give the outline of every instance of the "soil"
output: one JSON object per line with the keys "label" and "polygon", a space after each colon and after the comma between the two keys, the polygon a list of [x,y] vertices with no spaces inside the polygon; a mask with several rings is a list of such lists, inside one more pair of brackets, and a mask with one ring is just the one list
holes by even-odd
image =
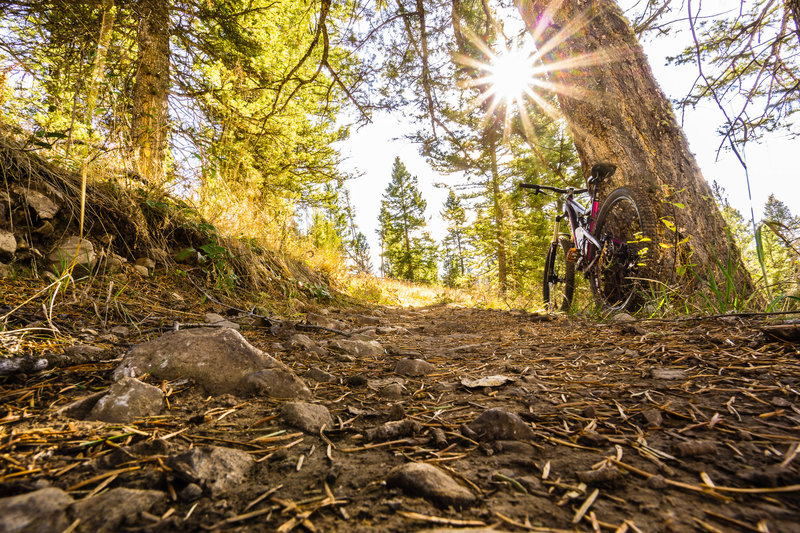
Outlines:
{"label": "soil", "polygon": [[[290,366],[313,389],[313,401],[329,408],[335,424],[318,434],[305,434],[285,423],[279,411],[285,401],[263,397],[205,396],[188,382],[156,383],[169,393],[167,414],[120,425],[70,420],[54,411],[77,398],[110,387],[110,373],[129,346],[160,335],[174,324],[198,320],[201,312],[226,310],[200,295],[180,297],[169,288],[142,281],[125,286],[130,298],[139,298],[141,308],[126,307],[126,322],[104,307],[105,288],[65,303],[52,317],[60,336],[1,333],[4,352],[61,350],[66,338],[104,348],[105,360],[0,377],[0,498],[51,486],[66,490],[75,500],[117,487],[160,490],[168,495],[166,505],[130,518],[123,531],[313,531],[396,532],[472,527],[511,531],[800,531],[800,415],[798,343],[771,340],[760,331],[763,319],[735,317],[650,321],[598,322],[584,318],[456,307],[329,309],[329,316],[358,329],[368,322],[407,329],[375,336],[388,353],[349,360],[288,346],[287,339],[297,332],[291,320],[276,328],[243,325],[241,332],[251,343]],[[105,468],[102,459],[119,447],[164,438],[174,453],[207,444],[245,450],[257,461],[246,482],[222,495],[187,498],[185,484],[158,454]],[[385,483],[391,469],[412,462],[432,463],[476,496],[474,504],[455,509]],[[534,432],[524,441],[487,442],[463,427],[491,407],[517,414]],[[419,432],[384,441],[364,437],[385,422],[408,419],[418,423]],[[18,328],[47,325],[39,301],[13,311],[9,319]],[[414,378],[394,374],[398,360],[423,359],[434,366],[432,373]],[[302,330],[317,342],[348,338],[327,329]],[[317,383],[305,375],[314,366],[335,375],[337,382]],[[8,290],[32,294],[36,286],[12,288],[4,281],[4,315],[12,307]],[[117,325],[133,326],[134,334],[125,339],[103,333]],[[504,375],[482,386],[468,380]],[[382,388],[400,378],[402,387]]]}

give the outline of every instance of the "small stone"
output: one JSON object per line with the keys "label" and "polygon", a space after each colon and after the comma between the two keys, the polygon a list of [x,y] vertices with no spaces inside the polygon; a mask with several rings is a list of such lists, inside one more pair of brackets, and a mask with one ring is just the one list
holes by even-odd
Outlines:
{"label": "small stone", "polygon": [[322,314],[307,313],[306,318],[306,322],[311,325],[314,325],[330,329],[341,330],[346,329],[347,325],[343,322],[333,319],[328,318]]}
{"label": "small stone", "polygon": [[298,428],[307,433],[318,434],[323,427],[331,428],[333,425],[333,419],[328,409],[322,405],[303,402],[291,402],[284,405],[281,409],[281,413],[285,420],[291,425]]}
{"label": "small stone", "polygon": [[307,350],[314,350],[320,346],[309,337],[303,334],[295,334],[290,337],[287,343],[288,347],[301,347]]}
{"label": "small stone", "polygon": [[156,265],[155,261],[148,257],[141,257],[136,259],[135,264],[137,266],[142,266],[150,270],[154,269]]}
{"label": "small stone", "polygon": [[659,490],[667,489],[668,485],[664,477],[660,475],[654,475],[647,480],[647,485],[650,489]]}
{"label": "small stone", "polygon": [[378,394],[381,398],[386,399],[393,400],[401,398],[404,390],[402,385],[398,383],[390,383],[379,389]]}
{"label": "small stone", "polygon": [[0,260],[7,261],[12,259],[17,249],[17,242],[13,233],[0,229]]}
{"label": "small stone", "polygon": [[240,325],[226,319],[220,315],[215,313],[205,313],[204,318],[205,322],[215,327],[222,327],[231,328],[236,330],[240,330]]}
{"label": "small stone", "polygon": [[354,340],[334,340],[329,343],[328,348],[340,351],[357,357],[368,356],[374,356],[383,355],[385,351],[382,345],[376,341]]}
{"label": "small stone", "polygon": [[139,265],[133,265],[133,269],[135,273],[142,277],[149,277],[150,273],[149,269],[143,266]]}
{"label": "small stone", "polygon": [[426,361],[419,359],[402,359],[397,362],[395,369],[395,374],[403,376],[414,377],[423,376],[432,373],[435,369],[434,365],[431,364]]}
{"label": "small stone", "polygon": [[596,418],[597,416],[596,409],[594,405],[588,405],[583,409],[582,413],[585,418]]}
{"label": "small stone", "polygon": [[63,531],[70,525],[66,515],[66,509],[74,501],[67,493],[58,488],[50,487],[32,492],[0,499],[0,531],[7,532],[40,532]]}
{"label": "small stone", "polygon": [[471,505],[476,501],[475,495],[468,489],[459,484],[443,471],[427,463],[409,463],[392,470],[387,477],[387,485],[399,487],[411,496],[421,496],[443,507],[451,506],[458,507],[463,507]]}
{"label": "small stone", "polygon": [[121,338],[126,338],[130,336],[130,329],[125,326],[116,326],[110,329],[110,331],[113,334]]}
{"label": "small stone", "polygon": [[44,194],[38,191],[30,189],[22,189],[22,195],[26,204],[36,215],[40,220],[48,220],[53,218],[58,212],[60,207]]}
{"label": "small stone", "polygon": [[107,268],[110,273],[117,273],[122,271],[123,267],[127,262],[127,259],[121,256],[116,254],[112,254],[108,259]]}
{"label": "small stone", "polygon": [[162,411],[164,394],[159,388],[142,382],[134,378],[125,377],[110,387],[107,394],[100,398],[90,412],[87,419],[115,423],[131,422],[135,419],[157,414]]}
{"label": "small stone", "polygon": [[517,415],[504,410],[500,408],[494,408],[485,411],[476,419],[467,426],[483,441],[501,440],[531,440],[535,438],[535,434],[532,428]]}
{"label": "small stone", "polygon": [[311,367],[305,375],[310,379],[318,382],[335,383],[339,381],[337,377],[330,373],[324,371],[316,367]]}
{"label": "small stone", "polygon": [[655,379],[672,380],[680,380],[687,379],[687,375],[686,371],[679,369],[659,368],[655,368],[651,370],[651,377]]}
{"label": "small stone", "polygon": [[195,483],[201,486],[213,497],[237,487],[245,482],[247,476],[255,463],[254,459],[247,453],[237,449],[209,446],[195,448],[168,458],[167,463],[179,476],[191,483]]}
{"label": "small stone", "polygon": [[202,497],[203,492],[202,488],[198,485],[194,483],[189,483],[180,491],[179,495],[181,500],[189,502],[196,500]]}
{"label": "small stone", "polygon": [[150,511],[153,507],[166,501],[166,494],[160,491],[122,488],[114,488],[106,492],[75,502],[72,506],[72,512],[75,518],[80,520],[77,531],[88,533],[114,533],[121,530],[121,527],[127,519],[139,517],[140,513]]}
{"label": "small stone", "polygon": [[348,386],[356,388],[360,387],[364,387],[368,381],[366,377],[360,374],[356,374],[348,377],[346,381]]}
{"label": "small stone", "polygon": [[652,408],[650,409],[646,409],[642,411],[642,415],[648,423],[648,427],[655,428],[661,427],[663,422],[663,417],[660,410]]}
{"label": "small stone", "polygon": [[14,271],[10,264],[0,263],[0,278],[8,278],[14,276]]}
{"label": "small stone", "polygon": [[633,316],[627,313],[621,312],[614,315],[609,320],[614,323],[619,323],[632,322],[636,320]]}
{"label": "small stone", "polygon": [[84,344],[79,344],[75,345],[64,347],[64,354],[71,357],[81,356],[90,357],[96,357],[106,352],[106,350],[100,347]]}
{"label": "small stone", "polygon": [[47,260],[52,270],[58,274],[62,273],[77,258],[76,267],[80,267],[84,271],[90,270],[94,265],[96,261],[96,255],[93,244],[89,240],[80,238],[76,236],[70,236],[59,243],[54,250],[47,255]]}
{"label": "small stone", "polygon": [[243,387],[248,390],[254,393],[263,393],[275,398],[279,398],[292,399],[296,398],[305,399],[311,398],[312,393],[301,379],[289,370],[282,368],[272,368],[255,372],[245,377],[243,381]]}

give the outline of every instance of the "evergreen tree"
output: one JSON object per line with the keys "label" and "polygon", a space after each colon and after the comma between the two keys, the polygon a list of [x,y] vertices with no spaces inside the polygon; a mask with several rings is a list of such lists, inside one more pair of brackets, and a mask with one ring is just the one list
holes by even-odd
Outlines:
{"label": "evergreen tree", "polygon": [[451,188],[441,214],[442,218],[447,225],[448,232],[443,242],[444,253],[443,264],[443,282],[449,286],[457,286],[462,284],[467,272],[465,265],[466,247],[465,235],[466,225],[466,213],[459,198]]}
{"label": "evergreen tree", "polygon": [[785,203],[770,195],[765,205],[761,231],[762,247],[764,254],[765,269],[772,294],[776,296],[791,294],[798,294],[800,279],[800,217],[792,215],[791,211]]}
{"label": "evergreen tree", "polygon": [[372,274],[372,265],[369,248],[366,237],[360,230],[353,241],[352,248],[353,259],[358,272],[368,274]]}
{"label": "evergreen tree", "polygon": [[385,276],[412,281],[432,282],[437,279],[437,248],[425,228],[425,209],[427,204],[419,191],[417,178],[409,173],[400,159],[396,157],[393,165],[391,181],[384,194],[379,219],[380,226],[379,233],[382,243],[382,271]]}

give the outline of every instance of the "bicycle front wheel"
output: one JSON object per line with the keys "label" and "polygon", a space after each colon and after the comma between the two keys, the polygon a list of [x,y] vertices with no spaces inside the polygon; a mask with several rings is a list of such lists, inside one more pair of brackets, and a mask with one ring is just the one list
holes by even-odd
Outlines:
{"label": "bicycle front wheel", "polygon": [[572,246],[572,241],[563,235],[558,241],[551,243],[546,257],[543,282],[543,299],[547,310],[555,310],[568,311],[572,303],[575,285],[575,263],[566,261],[567,253]]}
{"label": "bicycle front wheel", "polygon": [[601,244],[599,255],[588,273],[592,290],[599,306],[608,311],[639,310],[647,298],[650,278],[652,280],[657,253],[657,236],[654,212],[648,199],[636,189],[621,187],[611,192],[600,208],[594,234]]}

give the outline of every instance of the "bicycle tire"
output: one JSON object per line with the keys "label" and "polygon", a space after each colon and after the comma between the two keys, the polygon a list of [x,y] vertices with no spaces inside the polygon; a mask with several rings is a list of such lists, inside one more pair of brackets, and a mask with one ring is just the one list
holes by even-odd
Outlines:
{"label": "bicycle tire", "polygon": [[574,294],[575,282],[575,263],[565,261],[567,253],[572,246],[572,240],[562,235],[558,241],[551,243],[546,256],[543,280],[543,299],[547,310],[555,310],[568,311],[571,307]]}
{"label": "bicycle tire", "polygon": [[654,211],[648,198],[638,190],[630,187],[620,187],[609,194],[600,208],[594,234],[602,246],[597,259],[588,273],[593,294],[598,305],[606,311],[638,310],[646,302],[658,252],[657,245],[658,241]]}

